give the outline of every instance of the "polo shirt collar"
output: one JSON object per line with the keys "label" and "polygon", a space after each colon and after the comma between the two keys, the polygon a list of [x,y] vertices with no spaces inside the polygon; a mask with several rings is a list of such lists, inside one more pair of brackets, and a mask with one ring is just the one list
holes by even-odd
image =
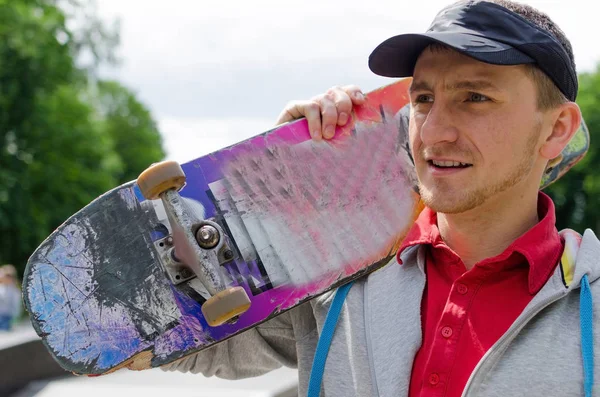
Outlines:
{"label": "polo shirt collar", "polygon": [[[538,214],[540,221],[517,239],[502,253],[494,257],[485,259],[476,265],[483,266],[488,264],[506,261],[515,253],[520,254],[529,267],[528,279],[529,293],[536,294],[546,282],[552,273],[562,254],[563,244],[555,225],[555,207],[550,197],[539,191],[538,200]],[[429,245],[434,249],[442,249],[451,251],[442,239],[437,224],[437,214],[429,208],[425,207],[406,236],[397,253],[397,262],[402,264],[401,255],[407,248],[417,245]]]}

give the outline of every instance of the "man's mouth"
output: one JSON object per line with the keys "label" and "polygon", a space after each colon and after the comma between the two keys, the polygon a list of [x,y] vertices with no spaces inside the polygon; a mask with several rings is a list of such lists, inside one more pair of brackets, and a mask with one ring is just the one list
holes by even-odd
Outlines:
{"label": "man's mouth", "polygon": [[437,168],[467,168],[472,166],[472,164],[459,162],[457,161],[451,161],[431,160],[427,160],[428,164]]}

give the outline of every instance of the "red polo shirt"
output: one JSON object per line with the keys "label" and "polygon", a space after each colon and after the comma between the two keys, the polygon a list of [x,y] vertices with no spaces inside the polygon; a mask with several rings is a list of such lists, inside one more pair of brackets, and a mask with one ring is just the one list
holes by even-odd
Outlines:
{"label": "red polo shirt", "polygon": [[409,397],[460,396],[474,368],[487,351],[505,332],[548,279],[554,270],[562,253],[563,243],[555,226],[555,211],[553,203],[547,195],[540,193],[538,200],[538,214],[541,221],[516,240],[501,255],[481,261],[468,271],[459,257],[442,241],[437,224],[437,214],[427,208],[423,211],[404,241],[397,256],[407,247],[419,244],[427,245],[426,267],[427,281],[421,305],[423,341],[413,363]]}

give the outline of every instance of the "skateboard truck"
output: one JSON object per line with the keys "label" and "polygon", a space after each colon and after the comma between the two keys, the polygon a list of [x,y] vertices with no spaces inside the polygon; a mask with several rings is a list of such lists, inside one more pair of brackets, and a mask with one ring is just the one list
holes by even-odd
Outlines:
{"label": "skateboard truck", "polygon": [[[200,248],[207,250],[214,250],[216,254],[218,265],[222,266],[232,261],[235,256],[227,241],[221,237],[223,232],[219,225],[209,220],[204,220],[197,223],[192,226],[192,232]],[[163,269],[174,285],[179,285],[197,276],[188,264],[177,255],[173,237],[170,235],[153,242],[159,257]],[[193,260],[187,263],[196,263]],[[186,244],[185,240],[182,244]]]}
{"label": "skateboard truck", "polygon": [[209,220],[199,220],[191,215],[178,192],[185,184],[186,177],[180,165],[172,160],[151,165],[138,177],[137,183],[144,197],[150,200],[162,199],[172,231],[171,235],[155,242],[162,263],[166,263],[165,269],[172,282],[177,285],[196,276],[211,296],[202,306],[202,312],[209,325],[214,326],[233,321],[250,308],[250,301],[243,287],[227,287],[220,267],[233,259],[233,252],[227,243],[221,228],[217,223]]}

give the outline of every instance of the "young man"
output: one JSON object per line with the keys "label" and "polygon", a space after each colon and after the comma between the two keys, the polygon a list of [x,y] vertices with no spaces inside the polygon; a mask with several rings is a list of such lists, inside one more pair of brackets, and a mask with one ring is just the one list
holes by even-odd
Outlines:
{"label": "young man", "polygon": [[[327,396],[580,396],[600,389],[593,381],[600,373],[593,360],[593,343],[600,335],[600,329],[590,319],[599,310],[591,302],[600,299],[599,266],[600,244],[592,231],[587,230],[581,239],[572,233],[557,233],[553,201],[537,189],[548,161],[558,156],[579,127],[581,115],[576,103],[577,79],[570,43],[548,17],[529,7],[501,0],[457,2],[439,13],[427,33],[391,37],[374,50],[369,60],[373,72],[390,77],[412,76],[409,139],[425,208],[394,260],[382,269],[353,284],[344,303],[327,358],[321,390]],[[334,292],[316,299],[213,348],[172,365],[170,369],[233,378],[255,376],[284,365],[299,368],[299,395],[306,395],[315,351]],[[352,106],[366,101],[357,87],[334,88],[310,101],[292,102],[282,113],[279,123],[306,116],[314,139],[331,138],[335,125],[347,124]]]}

